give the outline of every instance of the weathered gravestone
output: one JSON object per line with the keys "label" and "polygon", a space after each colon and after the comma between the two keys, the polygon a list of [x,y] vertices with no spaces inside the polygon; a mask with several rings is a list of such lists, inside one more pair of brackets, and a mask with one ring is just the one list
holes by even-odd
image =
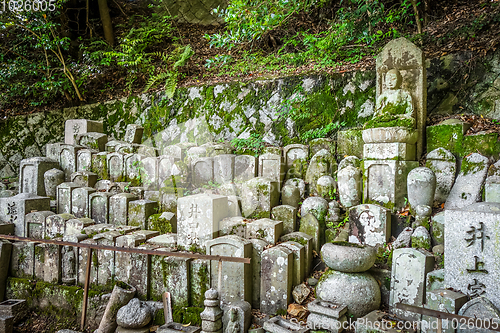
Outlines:
{"label": "weathered gravestone", "polygon": [[236,155],[234,163],[234,182],[244,182],[249,180],[257,176],[257,168],[258,164],[256,156],[246,155]]}
{"label": "weathered gravestone", "polygon": [[110,153],[107,155],[107,159],[108,175],[110,180],[113,181],[123,181],[124,177],[124,155],[120,153],[114,152],[115,153]]}
{"label": "weathered gravestone", "polygon": [[284,179],[285,173],[285,168],[283,156],[271,153],[267,153],[259,156],[259,177],[267,178],[278,183],[278,187],[280,190]]}
{"label": "weathered gravestone", "polygon": [[434,198],[434,202],[440,204],[445,202],[450,192],[455,180],[456,168],[456,157],[449,151],[440,147],[428,153],[426,157],[426,167],[430,168],[434,173],[436,177],[436,188]]}
{"label": "weathered gravestone", "polygon": [[91,171],[97,174],[99,179],[107,179],[108,177],[107,156],[108,152],[100,152],[92,155],[92,167]]}
{"label": "weathered gravestone", "polygon": [[214,161],[212,157],[204,157],[195,160],[192,164],[192,168],[193,184],[196,186],[200,186],[207,185],[214,180],[214,172],[213,167]]}
{"label": "weathered gravestone", "polygon": [[72,173],[70,178],[71,182],[78,184],[81,187],[94,187],[96,183],[98,180],[98,175],[92,172],[88,171],[79,171]]}
{"label": "weathered gravestone", "polygon": [[80,146],[76,146],[65,144],[60,144],[60,151],[58,160],[60,168],[64,171],[65,175],[65,180],[70,182],[71,174],[77,171],[77,154],[79,150],[84,148]]}
{"label": "weathered gravestone", "polygon": [[124,154],[124,174],[125,180],[129,181],[132,186],[136,186],[140,185],[140,177],[141,161],[145,156],[138,154]]}
{"label": "weathered gravestone", "polygon": [[44,239],[45,235],[45,228],[46,218],[49,216],[54,215],[54,213],[50,211],[39,211],[26,214],[25,218],[26,232],[26,237],[40,239]]}
{"label": "weathered gravestone", "polygon": [[349,241],[353,243],[365,244],[373,246],[382,245],[390,241],[391,233],[391,214],[389,209],[378,205],[367,204],[363,204],[351,208],[349,211]]}
{"label": "weathered gravestone", "polygon": [[268,243],[262,240],[258,239],[251,239],[250,241],[252,244],[251,267],[252,275],[252,308],[256,309],[260,309],[261,271],[261,263],[262,253],[268,244]]}
{"label": "weathered gravestone", "polygon": [[293,285],[294,286],[301,284],[304,280],[305,276],[305,259],[306,261],[305,247],[297,242],[291,241],[286,241],[288,242],[280,243],[280,245],[292,251],[293,253],[293,267],[292,271]]}
{"label": "weathered gravestone", "polygon": [[42,196],[46,195],[44,180],[44,175],[48,170],[60,167],[57,161],[44,157],[34,157],[32,158],[24,159],[20,162],[19,181],[19,193],[31,193]]}
{"label": "weathered gravestone", "polygon": [[92,156],[98,153],[98,151],[93,149],[80,149],[77,153],[77,171],[91,171],[92,169]]}
{"label": "weathered gravestone", "polygon": [[110,197],[109,202],[109,223],[115,225],[128,225],[129,207],[130,202],[133,201],[138,200],[137,196],[131,193],[120,193]]}
{"label": "weathered gravestone", "polygon": [[142,183],[145,188],[149,190],[157,190],[158,168],[158,158],[154,157],[147,157],[142,159],[140,172]]}
{"label": "weathered gravestone", "polygon": [[[490,327],[497,327],[500,323],[500,312],[497,307],[492,304],[488,298],[480,296],[472,299],[463,305],[459,310],[458,315],[469,317],[471,317],[473,322],[479,319],[484,319],[483,323],[487,324],[485,319],[490,319]],[[462,325],[463,321],[461,321],[457,328],[457,333],[468,333],[472,330],[466,325]],[[491,333],[494,331],[483,329],[474,329],[474,332],[481,333]]]}
{"label": "weathered gravestone", "polygon": [[158,202],[149,200],[143,199],[141,200],[130,201],[128,205],[128,226],[134,226],[139,227],[142,229],[149,229],[147,223],[150,216],[158,212]]}
{"label": "weathered gravestone", "polygon": [[500,203],[477,203],[460,210],[445,210],[445,251],[446,255],[445,266],[445,286],[464,293],[471,297],[483,296],[488,298],[496,307],[500,307],[500,286],[498,282],[500,278],[500,248],[497,243],[500,236]]}
{"label": "weathered gravestone", "polygon": [[346,208],[349,208],[360,204],[362,192],[361,193],[362,181],[362,177],[361,170],[350,165],[347,166],[339,170],[337,174],[338,184],[338,191],[341,204]]}
{"label": "weathered gravestone", "polygon": [[[433,291],[427,291],[426,296],[426,304],[423,306],[428,309],[454,314],[456,314],[463,305],[467,302],[467,298],[464,294],[448,290],[435,290]],[[438,333],[438,318],[422,315],[422,333]],[[455,332],[454,322],[448,319],[444,319],[442,322],[442,332],[451,333]]]}
{"label": "weathered gravestone", "polygon": [[[251,266],[243,263],[229,262],[221,262],[212,260],[210,263],[210,275],[211,287],[221,291],[220,295],[222,302],[227,303],[235,301],[244,300],[248,302],[252,302],[252,275]],[[208,255],[216,255],[245,258],[252,258],[252,244],[249,240],[233,235],[215,238],[206,242],[206,250]],[[218,273],[220,264],[222,264],[222,277],[221,286],[219,286]]]}
{"label": "weathered gravestone", "polygon": [[260,310],[267,314],[274,314],[279,310],[287,309],[288,304],[292,302],[292,295],[291,295],[293,279],[293,252],[287,248],[279,245],[262,251],[261,268],[261,289],[260,294],[261,303]]}
{"label": "weathered gravestone", "polygon": [[274,220],[281,221],[283,222],[283,234],[290,233],[296,231],[297,221],[297,208],[289,205],[281,205],[273,208],[271,214]]}
{"label": "weathered gravestone", "polygon": [[89,209],[90,205],[89,200],[90,195],[96,192],[95,188],[89,187],[78,187],[80,188],[75,188],[72,192],[71,213],[78,218],[89,217]]}
{"label": "weathered gravestone", "polygon": [[[154,300],[161,300],[164,292],[168,291],[171,295],[172,305],[176,307],[185,307],[189,305],[189,296],[190,266],[191,258],[186,258],[162,256],[153,256],[151,258],[151,280],[150,297]],[[169,251],[169,248],[158,248],[157,251]]]}
{"label": "weathered gravestone", "polygon": [[311,159],[306,173],[305,182],[309,185],[309,189],[310,193],[316,193],[316,184],[318,179],[323,176],[327,175],[331,176],[337,169],[337,165],[333,155],[328,151],[326,149],[322,149],[315,154]]}
{"label": "weathered gravestone", "polygon": [[305,275],[307,276],[312,268],[313,254],[313,237],[305,233],[301,232],[295,232],[283,235],[279,240],[285,242],[289,241],[293,241],[298,243],[304,246],[305,260]]}
{"label": "weathered gravestone", "polygon": [[106,134],[94,132],[85,133],[79,134],[75,137],[75,144],[91,149],[94,149],[100,151],[105,151],[105,146],[108,141],[108,138]]}
{"label": "weathered gravestone", "polygon": [[177,223],[178,245],[187,249],[194,245],[204,250],[207,241],[217,237],[219,229],[219,222],[227,216],[228,208],[227,197],[215,195],[202,194],[178,198],[177,215]]}
{"label": "weathered gravestone", "polygon": [[235,159],[235,155],[227,154],[222,154],[214,157],[214,179],[215,183],[221,184],[228,183],[232,182],[234,177]]}
{"label": "weathered gravestone", "polygon": [[171,180],[172,172],[172,168],[175,162],[175,158],[171,156],[162,155],[158,157],[158,188],[161,188],[167,186]]}
{"label": "weathered gravestone", "polygon": [[461,167],[460,173],[457,177],[453,186],[445,203],[445,210],[456,209],[460,209],[472,204],[481,200],[481,190],[487,175],[489,163],[489,159],[486,157],[476,153],[473,153],[463,159]]}
{"label": "weathered gravestone", "polygon": [[250,218],[270,218],[272,208],[278,205],[279,201],[279,193],[278,182],[262,177],[256,177],[242,184],[241,198],[242,216]]}
{"label": "weathered gravestone", "polygon": [[97,192],[89,195],[90,213],[90,217],[97,223],[108,223],[109,213],[109,200],[113,193],[105,192]]}
{"label": "weathered gravestone", "polygon": [[66,229],[66,223],[68,220],[75,219],[74,215],[66,213],[61,213],[63,214],[58,214],[47,216],[45,226],[45,236],[51,239],[58,237],[63,237],[65,233]]}
{"label": "weathered gravestone", "polygon": [[50,197],[51,199],[55,199],[57,194],[57,186],[64,182],[65,180],[65,176],[63,171],[55,168],[49,170],[44,173],[44,181],[46,196]]}
{"label": "weathered gravestone", "polygon": [[286,166],[287,170],[288,169],[292,167],[294,161],[298,159],[306,161],[309,155],[309,148],[307,145],[297,144],[292,144],[284,147],[284,154]]}
{"label": "weathered gravestone", "polygon": [[410,171],[408,175],[407,181],[408,201],[410,205],[411,210],[414,211],[420,205],[424,205],[432,207],[434,201],[434,197],[436,185],[436,177],[434,173],[430,168],[424,167],[419,167]]}
{"label": "weathered gravestone", "polygon": [[405,248],[393,250],[393,260],[391,278],[391,289],[389,305],[392,312],[400,317],[409,320],[416,321],[420,320],[420,315],[412,312],[405,311],[395,308],[396,303],[401,303],[421,307],[425,303],[426,287],[426,274],[434,269],[434,256],[428,251]]}
{"label": "weathered gravestone", "polygon": [[278,241],[283,231],[283,221],[278,221],[272,220],[268,218],[263,218],[246,224],[245,238],[250,239],[261,239],[271,244],[276,244]]}
{"label": "weathered gravestone", "polygon": [[126,128],[125,134],[124,137],[124,141],[130,143],[141,143],[142,138],[143,134],[144,128],[138,125],[134,124],[128,124]]}
{"label": "weathered gravestone", "polygon": [[57,202],[57,212],[61,214],[62,213],[72,213],[72,193],[75,188],[81,187],[76,183],[70,182],[66,182],[57,186],[57,194],[56,198]]}

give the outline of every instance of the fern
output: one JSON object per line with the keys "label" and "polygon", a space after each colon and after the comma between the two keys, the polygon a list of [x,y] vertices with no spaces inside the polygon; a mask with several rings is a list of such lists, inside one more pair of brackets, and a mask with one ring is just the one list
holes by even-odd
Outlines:
{"label": "fern", "polygon": [[184,66],[190,58],[194,53],[190,45],[188,45],[184,47],[184,50],[181,55],[179,60],[176,61],[173,67],[175,71],[178,67]]}
{"label": "fern", "polygon": [[144,89],[144,93],[145,92],[157,84],[158,82],[169,78],[170,74],[169,72],[162,72],[158,74],[150,77]]}
{"label": "fern", "polygon": [[177,85],[177,73],[173,73],[166,81],[165,84],[165,90],[167,97],[171,99],[173,96],[175,92]]}

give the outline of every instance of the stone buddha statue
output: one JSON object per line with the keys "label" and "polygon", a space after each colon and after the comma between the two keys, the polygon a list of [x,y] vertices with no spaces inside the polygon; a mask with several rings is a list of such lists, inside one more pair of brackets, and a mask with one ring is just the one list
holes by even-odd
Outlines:
{"label": "stone buddha statue", "polygon": [[229,311],[229,322],[224,333],[240,333],[240,326],[238,320],[238,314],[236,309],[235,308],[231,308]]}
{"label": "stone buddha statue", "polygon": [[364,128],[387,127],[405,127],[410,129],[414,129],[416,124],[414,108],[411,96],[409,92],[401,88],[402,81],[402,77],[400,73],[397,69],[390,69],[385,76],[385,84],[386,88],[381,95],[377,98],[376,105],[376,110],[373,119],[365,123]]}

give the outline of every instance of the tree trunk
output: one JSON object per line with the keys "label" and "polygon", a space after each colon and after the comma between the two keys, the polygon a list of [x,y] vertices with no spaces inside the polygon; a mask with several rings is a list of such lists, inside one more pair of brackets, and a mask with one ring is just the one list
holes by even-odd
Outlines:
{"label": "tree trunk", "polygon": [[103,24],[104,36],[109,45],[113,46],[114,44],[114,37],[113,28],[111,20],[109,13],[109,9],[107,4],[107,0],[98,0],[99,10],[102,23]]}
{"label": "tree trunk", "polygon": [[418,9],[418,5],[416,0],[411,0],[412,5],[415,13],[415,17],[417,25],[417,32],[418,34],[422,34],[422,22],[421,22],[419,13]]}

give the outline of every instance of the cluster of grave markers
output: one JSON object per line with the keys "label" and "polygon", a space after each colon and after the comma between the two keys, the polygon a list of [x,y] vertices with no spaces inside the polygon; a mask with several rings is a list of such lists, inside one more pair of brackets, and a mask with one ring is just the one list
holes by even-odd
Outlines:
{"label": "cluster of grave markers", "polygon": [[[48,144],[46,156],[23,160],[20,167],[19,194],[0,198],[0,219],[3,228],[23,237],[59,239],[77,242],[154,250],[197,251],[212,255],[251,258],[251,265],[225,262],[219,272],[219,262],[99,250],[91,268],[92,283],[104,286],[119,279],[133,285],[141,298],[160,300],[164,291],[170,292],[174,306],[202,306],[203,290],[211,287],[220,291],[219,297],[223,304],[237,304],[244,321],[251,307],[272,315],[292,303],[292,289],[303,282],[312,270],[313,252],[320,253],[321,246],[336,237],[335,231],[327,227],[342,220],[341,207],[349,211],[349,231],[342,231],[337,239],[378,247],[385,245],[397,231],[391,229],[394,213],[405,206],[407,196],[412,213],[416,216],[415,229],[406,228],[393,244],[390,296],[387,302],[392,312],[407,320],[420,320],[430,324],[434,319],[396,309],[394,304],[401,303],[470,316],[500,318],[500,287],[497,281],[500,276],[500,161],[492,165],[490,158],[474,153],[459,160],[449,151],[439,147],[427,154],[426,167],[418,167],[417,159],[422,151],[425,110],[425,93],[418,87],[410,92],[415,99],[418,137],[408,130],[395,127],[371,129],[366,133],[363,158],[347,156],[337,165],[333,143],[326,139],[313,140],[307,145],[295,144],[284,147],[268,147],[261,156],[234,155],[231,146],[225,143],[161,141],[157,147],[141,144],[142,127],[129,124],[123,141],[108,140],[101,122],[80,119],[68,120],[65,125],[65,143]],[[57,283],[84,284],[88,252],[70,246],[15,242],[12,250],[11,275]],[[423,55],[405,40],[389,43],[381,58],[387,68],[400,68],[406,81],[419,77],[418,85],[426,87]],[[433,245],[443,246],[446,258],[443,270],[434,270],[435,257],[430,251]],[[343,319],[346,309],[343,303],[329,318]],[[432,206],[442,204],[446,210],[431,217]],[[321,315],[321,301],[312,307],[315,318]],[[391,52],[414,64],[405,67]],[[279,319],[273,325],[286,329]],[[408,248],[418,242],[420,248]],[[208,279],[199,278],[208,271]],[[239,327],[249,327],[246,321]]]}

